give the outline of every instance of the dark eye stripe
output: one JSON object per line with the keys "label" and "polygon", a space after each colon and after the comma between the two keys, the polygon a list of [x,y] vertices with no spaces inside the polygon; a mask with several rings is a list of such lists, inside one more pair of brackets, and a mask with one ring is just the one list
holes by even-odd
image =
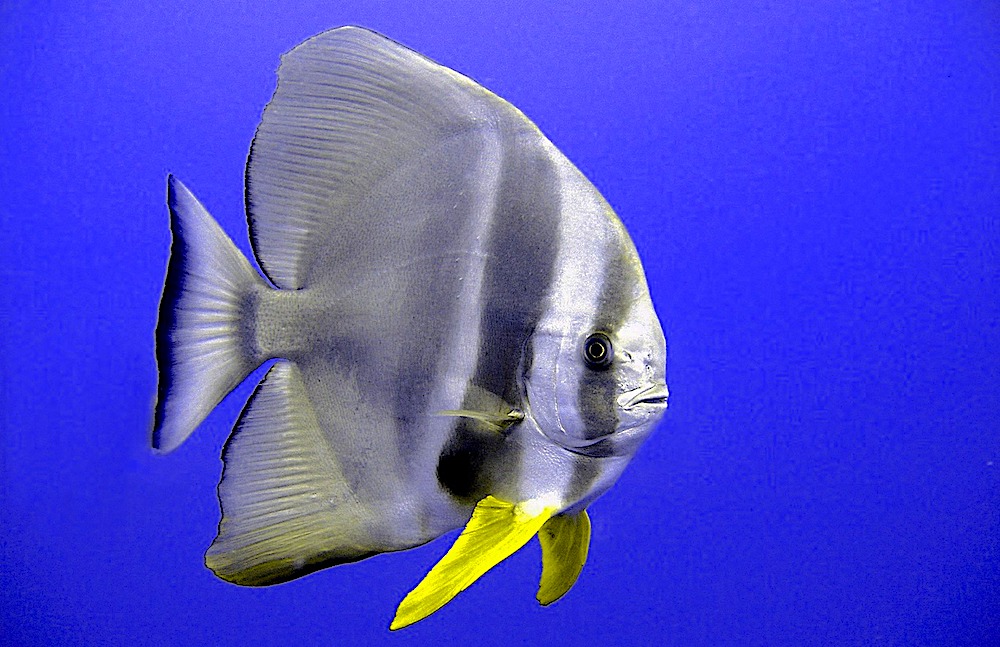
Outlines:
{"label": "dark eye stripe", "polygon": [[[617,404],[618,386],[611,356],[602,370],[581,371],[581,380],[577,390],[577,406],[585,426],[584,436],[589,439],[599,438],[616,432],[619,420]],[[613,349],[611,340],[616,330],[620,329],[629,312],[632,301],[632,292],[636,284],[635,265],[630,254],[630,248],[626,246],[621,256],[611,259],[606,268],[592,330],[597,331],[588,336],[587,341],[603,336],[608,340],[609,349]]]}
{"label": "dark eye stripe", "polygon": [[584,437],[588,439],[594,439],[609,435],[616,431],[618,423],[618,415],[616,401],[618,387],[615,380],[613,371],[585,371],[578,390],[578,408],[585,427],[583,431]]}

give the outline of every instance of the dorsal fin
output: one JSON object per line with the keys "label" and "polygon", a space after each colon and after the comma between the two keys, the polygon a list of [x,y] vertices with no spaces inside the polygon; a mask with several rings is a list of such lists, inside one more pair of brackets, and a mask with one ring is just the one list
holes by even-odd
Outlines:
{"label": "dorsal fin", "polygon": [[521,115],[513,107],[466,78],[377,33],[355,27],[341,27],[313,37],[284,55],[279,69],[277,87],[256,132],[246,170],[246,200],[253,247],[262,268],[277,286],[288,289],[304,288],[316,253],[337,255],[326,242],[331,229],[339,223],[338,236],[363,235],[352,219],[364,218],[352,209],[368,197],[370,188],[405,163],[445,140],[497,120],[498,112]]}

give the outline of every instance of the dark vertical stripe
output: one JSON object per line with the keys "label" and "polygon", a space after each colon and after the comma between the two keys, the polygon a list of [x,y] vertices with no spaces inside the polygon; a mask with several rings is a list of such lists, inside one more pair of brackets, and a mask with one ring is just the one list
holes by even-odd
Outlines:
{"label": "dark vertical stripe", "polygon": [[[591,439],[607,437],[586,449],[586,455],[577,455],[568,490],[569,500],[576,500],[588,494],[600,473],[600,458],[614,454],[614,434],[619,423],[617,399],[619,388],[614,376],[615,372],[613,366],[611,370],[587,372],[580,383],[577,394],[579,412],[585,424],[584,436]],[[627,245],[621,242],[623,249],[608,265],[593,323],[594,330],[607,332],[614,343],[617,331],[622,327],[630,311],[636,284],[639,280],[635,273],[634,263]]]}
{"label": "dark vertical stripe", "polygon": [[[455,250],[462,250],[482,214],[475,209],[474,201],[480,194],[469,186],[470,180],[459,173],[462,168],[475,168],[475,180],[481,181],[482,136],[470,130],[446,141],[439,151],[415,162],[418,167],[447,165],[455,171],[450,177],[436,178],[431,186],[413,187],[409,200],[430,205],[430,209],[412,206],[414,226],[420,226],[409,251],[414,259],[426,258],[418,264],[402,268],[400,273],[405,279],[405,293],[400,296],[404,304],[401,310],[407,320],[399,322],[397,358],[399,378],[392,395],[396,418],[407,428],[418,428],[425,424],[428,399],[434,391],[443,359],[457,351],[448,347],[465,305],[457,297],[461,292],[469,258],[456,255]],[[384,340],[373,340],[379,345]]]}
{"label": "dark vertical stripe", "polygon": [[599,457],[587,455],[575,455],[573,469],[570,481],[566,489],[566,500],[575,502],[580,500],[590,493],[593,485],[601,474],[601,461]]}
{"label": "dark vertical stripe", "polygon": [[[558,172],[536,132],[523,129],[507,134],[504,143],[504,160],[497,199],[486,246],[488,259],[483,278],[481,297],[482,307],[478,355],[464,406],[475,407],[475,388],[483,389],[500,397],[513,406],[520,406],[521,380],[519,370],[528,340],[542,315],[547,294],[554,280],[560,223],[560,180]],[[495,480],[514,482],[518,477],[520,460],[502,445],[502,436],[483,432],[474,421],[459,418],[441,455],[438,468],[439,481],[454,495],[462,499],[476,499],[488,494]]]}
{"label": "dark vertical stripe", "polygon": [[[578,409],[585,425],[584,437],[593,440],[616,432],[619,420],[617,401],[619,390],[613,365],[611,370],[601,371],[584,370],[577,392]],[[637,279],[626,252],[622,250],[608,265],[593,321],[593,330],[586,332],[602,331],[608,334],[614,344],[617,331],[622,327],[629,312]]]}

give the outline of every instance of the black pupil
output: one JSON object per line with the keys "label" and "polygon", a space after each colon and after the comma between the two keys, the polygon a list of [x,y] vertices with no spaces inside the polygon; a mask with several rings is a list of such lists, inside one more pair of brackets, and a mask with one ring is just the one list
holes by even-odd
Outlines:
{"label": "black pupil", "polygon": [[603,369],[610,366],[612,359],[612,352],[610,339],[602,333],[595,333],[586,340],[584,347],[584,358],[588,366],[593,369]]}

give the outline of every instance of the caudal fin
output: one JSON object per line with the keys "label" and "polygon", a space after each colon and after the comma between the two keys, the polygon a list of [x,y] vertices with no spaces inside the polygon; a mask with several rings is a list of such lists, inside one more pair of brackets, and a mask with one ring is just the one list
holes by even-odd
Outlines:
{"label": "caudal fin", "polygon": [[156,351],[159,379],[152,442],[154,448],[168,452],[180,445],[229,391],[236,387],[264,358],[254,356],[253,346],[246,337],[247,308],[255,292],[268,288],[245,257],[187,188],[173,176],[168,176],[168,201],[172,239],[169,262],[156,330]]}

